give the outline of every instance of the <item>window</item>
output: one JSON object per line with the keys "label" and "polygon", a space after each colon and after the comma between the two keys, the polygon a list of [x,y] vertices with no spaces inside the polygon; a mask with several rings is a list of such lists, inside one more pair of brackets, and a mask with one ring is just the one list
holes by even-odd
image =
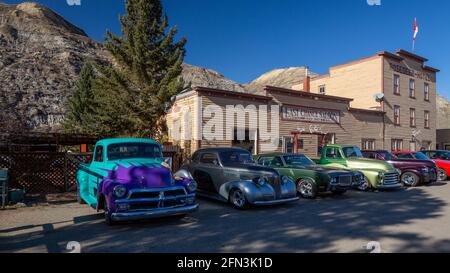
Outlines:
{"label": "window", "polygon": [[391,142],[391,150],[394,151],[402,151],[403,149],[403,140],[399,139],[392,139]]}
{"label": "window", "polygon": [[362,146],[361,146],[363,150],[375,150],[375,140],[373,139],[362,139]]}
{"label": "window", "polygon": [[395,105],[394,108],[394,124],[398,126],[400,125],[400,106]]}
{"label": "window", "polygon": [[94,161],[99,162],[103,162],[103,146],[97,146],[95,152],[95,157]]}
{"label": "window", "polygon": [[377,156],[377,154],[372,152],[363,152],[363,156],[366,158],[373,159],[378,159]]}
{"label": "window", "polygon": [[216,165],[218,164],[218,160],[216,155],[211,153],[206,153],[201,155],[200,162],[206,164],[212,164]]}
{"label": "window", "polygon": [[339,149],[337,148],[327,148],[326,153],[326,158],[331,159],[338,159],[342,158],[339,152]]}
{"label": "window", "polygon": [[259,159],[258,164],[261,165],[269,167],[283,167],[283,162],[282,162],[280,157],[263,157]]}
{"label": "window", "polygon": [[426,82],[424,85],[424,100],[426,101],[430,101],[429,86],[428,82],[427,84]]}
{"label": "window", "polygon": [[161,158],[163,157],[160,145],[155,144],[141,143],[121,143],[119,144],[114,144],[108,145],[107,150],[107,156],[108,160],[116,160],[132,158]]}
{"label": "window", "polygon": [[416,127],[416,110],[413,108],[411,108],[410,111],[410,127]]}
{"label": "window", "polygon": [[[254,135],[254,131],[252,132],[248,129],[242,129],[234,128],[234,137],[232,142],[232,146],[234,147],[238,147],[243,148],[251,152],[253,152],[254,148],[254,142],[252,139]],[[244,133],[244,139],[238,139],[239,133],[238,135],[239,130],[241,130],[246,133]]]}
{"label": "window", "polygon": [[429,111],[425,111],[424,116],[424,126],[426,129],[430,129],[430,113]]}
{"label": "window", "polygon": [[326,86],[325,85],[321,85],[320,87],[319,85],[319,94],[324,95],[326,94]]}
{"label": "window", "polygon": [[400,76],[396,74],[394,76],[394,94],[396,95],[400,95]]}
{"label": "window", "polygon": [[414,79],[410,79],[410,88],[409,86],[410,94],[409,92],[410,98],[415,98],[415,81]]}
{"label": "window", "polygon": [[396,156],[400,159],[415,159],[413,155],[409,153],[402,153],[404,154],[399,154]]}

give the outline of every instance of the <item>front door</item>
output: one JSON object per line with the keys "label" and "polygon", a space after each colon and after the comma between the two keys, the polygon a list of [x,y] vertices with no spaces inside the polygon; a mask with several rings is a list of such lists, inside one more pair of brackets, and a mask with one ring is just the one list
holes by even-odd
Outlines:
{"label": "front door", "polygon": [[219,163],[218,156],[214,153],[204,153],[200,155],[199,164],[196,164],[194,167],[193,177],[198,184],[198,189],[210,193],[217,193],[217,190],[215,184],[222,176],[222,169]]}

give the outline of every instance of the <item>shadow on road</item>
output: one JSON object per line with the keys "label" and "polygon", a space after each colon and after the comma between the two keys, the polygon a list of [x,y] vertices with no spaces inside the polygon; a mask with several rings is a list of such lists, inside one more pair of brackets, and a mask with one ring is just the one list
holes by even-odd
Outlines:
{"label": "shadow on road", "polygon": [[[64,252],[68,241],[80,241],[83,252],[340,252],[334,242],[356,240],[365,241],[376,241],[382,238],[393,238],[399,241],[398,252],[429,251],[450,251],[450,241],[443,241],[436,245],[429,245],[429,238],[422,236],[420,230],[406,232],[392,228],[398,225],[408,224],[418,220],[434,219],[442,215],[443,208],[448,205],[446,201],[432,196],[421,187],[393,192],[369,193],[352,192],[347,195],[336,197],[325,196],[315,200],[302,200],[291,205],[268,208],[259,208],[241,212],[235,210],[224,204],[202,200],[200,211],[183,219],[177,218],[160,219],[152,221],[121,224],[111,227],[105,225],[101,214],[74,218],[74,224],[57,229],[51,228],[49,223],[43,231],[36,231],[14,236],[2,237],[0,251],[12,252],[45,246],[48,252]],[[354,252],[363,252],[362,246],[357,245]]]}

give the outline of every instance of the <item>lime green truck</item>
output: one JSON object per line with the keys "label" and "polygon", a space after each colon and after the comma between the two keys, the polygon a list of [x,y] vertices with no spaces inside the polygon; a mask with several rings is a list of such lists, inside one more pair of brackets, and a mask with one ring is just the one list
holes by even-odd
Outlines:
{"label": "lime green truck", "polygon": [[372,189],[379,190],[383,190],[394,189],[402,187],[400,180],[400,172],[392,165],[384,161],[364,158],[362,152],[358,147],[350,145],[336,145],[326,145],[322,147],[321,158],[314,160],[317,164],[328,167],[333,167],[344,168],[355,171],[361,171],[364,175],[364,182],[359,184],[357,189],[364,191]]}

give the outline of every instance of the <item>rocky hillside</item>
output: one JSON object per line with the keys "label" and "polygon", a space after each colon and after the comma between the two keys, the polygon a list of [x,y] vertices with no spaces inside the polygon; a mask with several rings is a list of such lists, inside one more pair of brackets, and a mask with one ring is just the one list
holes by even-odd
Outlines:
{"label": "rocky hillside", "polygon": [[214,88],[218,89],[229,90],[239,92],[245,92],[244,86],[226,78],[222,75],[214,70],[193,66],[188,64],[183,64],[183,71],[182,75],[184,80],[187,85],[194,86],[198,86]]}
{"label": "rocky hillside", "polygon": [[54,129],[62,119],[65,111],[64,106],[84,61],[88,59],[99,62],[103,62],[107,59],[100,45],[87,37],[83,30],[76,27],[48,8],[35,3],[24,3],[16,5],[6,5],[0,3],[0,107],[2,111],[0,122],[7,123],[9,129],[21,130],[28,129],[43,131]]}
{"label": "rocky hillside", "polygon": [[[293,67],[289,68],[281,69],[276,69],[268,72],[262,75],[258,78],[245,86],[246,92],[256,93],[260,93],[263,91],[264,87],[268,85],[273,86],[285,88],[291,88],[294,84],[302,82],[306,74],[306,67]],[[310,77],[315,77],[318,75],[315,73],[309,72]]]}
{"label": "rocky hillside", "polygon": [[444,97],[439,95],[438,94],[437,101],[438,114],[437,127],[439,129],[450,129],[450,101]]}

